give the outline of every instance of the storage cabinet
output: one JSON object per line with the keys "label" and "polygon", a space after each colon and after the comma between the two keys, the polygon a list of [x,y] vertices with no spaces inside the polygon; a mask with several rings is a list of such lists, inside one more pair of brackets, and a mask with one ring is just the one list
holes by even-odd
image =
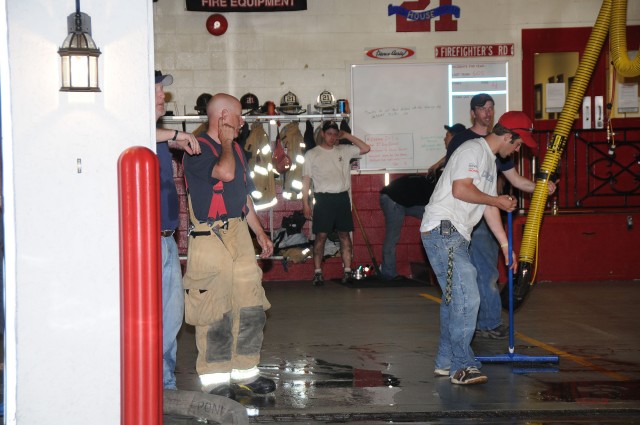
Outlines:
{"label": "storage cabinet", "polygon": [[[574,211],[561,212],[557,215],[546,214],[543,219],[538,240],[537,259],[537,275],[534,281],[592,281],[640,279],[640,269],[638,265],[640,258],[640,211]],[[513,216],[513,237],[516,253],[518,253],[527,216]],[[507,274],[501,266],[503,274],[500,281],[505,282]]]}

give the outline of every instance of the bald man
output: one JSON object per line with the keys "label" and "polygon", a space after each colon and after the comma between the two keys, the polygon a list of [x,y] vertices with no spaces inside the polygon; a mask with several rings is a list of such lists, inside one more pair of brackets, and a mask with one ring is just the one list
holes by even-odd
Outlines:
{"label": "bald man", "polygon": [[198,136],[202,152],[200,156],[185,156],[183,162],[188,194],[190,221],[187,268],[183,281],[185,292],[185,321],[196,327],[196,341],[198,352],[196,367],[202,386],[202,391],[235,399],[236,393],[265,394],[275,391],[275,381],[261,376],[258,367],[266,317],[265,312],[270,306],[262,286],[262,272],[257,263],[249,228],[253,231],[262,250],[260,257],[267,257],[273,254],[273,244],[264,231],[254,209],[250,194],[255,189],[249,173],[243,151],[235,141],[244,123],[239,100],[232,96],[220,93],[213,96],[207,106],[208,130]]}

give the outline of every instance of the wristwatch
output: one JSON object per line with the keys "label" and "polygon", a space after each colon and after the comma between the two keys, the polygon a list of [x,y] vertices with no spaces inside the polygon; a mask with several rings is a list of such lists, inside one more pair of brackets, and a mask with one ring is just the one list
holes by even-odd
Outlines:
{"label": "wristwatch", "polygon": [[174,130],[175,132],[173,138],[169,139],[169,141],[176,141],[178,134],[179,133],[178,130]]}

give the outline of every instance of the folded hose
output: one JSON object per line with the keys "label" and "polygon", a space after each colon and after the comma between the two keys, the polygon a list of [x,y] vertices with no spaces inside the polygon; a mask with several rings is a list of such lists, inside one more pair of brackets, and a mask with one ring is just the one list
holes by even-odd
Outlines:
{"label": "folded hose", "polygon": [[163,410],[164,414],[174,414],[198,419],[199,420],[211,420],[222,425],[248,425],[249,421],[246,408],[239,403],[226,397],[208,394],[201,392],[177,390],[165,390],[163,394]]}
{"label": "folded hose", "polygon": [[[536,183],[529,209],[519,253],[518,273],[513,286],[513,308],[519,307],[528,293],[534,278],[532,266],[536,252],[540,227],[548,195],[548,181],[554,174],[567,143],[568,138],[575,117],[578,112],[603,46],[608,34],[611,34],[611,49],[612,61],[618,73],[627,77],[640,75],[640,54],[632,62],[628,56],[626,44],[626,24],[627,0],[604,0],[584,53],[581,59],[551,140],[539,171],[536,176]],[[503,306],[508,306],[508,294],[507,300],[503,299]]]}

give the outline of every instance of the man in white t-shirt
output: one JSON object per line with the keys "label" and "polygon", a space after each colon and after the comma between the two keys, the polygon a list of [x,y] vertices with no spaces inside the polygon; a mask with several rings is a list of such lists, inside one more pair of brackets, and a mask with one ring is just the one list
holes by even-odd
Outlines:
{"label": "man in white t-shirt", "polygon": [[533,124],[523,112],[514,111],[504,113],[489,135],[465,142],[451,156],[425,210],[420,229],[423,245],[443,293],[440,311],[440,338],[434,373],[437,376],[449,376],[452,383],[465,385],[484,383],[489,379],[479,371],[480,363],[476,360],[470,345],[474,334],[480,300],[476,278],[476,270],[470,260],[468,248],[474,226],[484,217],[499,244],[506,259],[513,258],[512,269],[517,269],[515,254],[508,251],[507,237],[501,221],[499,209],[510,212],[516,208],[516,201],[507,195],[497,195],[496,183],[497,179],[496,154],[504,159],[519,149],[521,144],[532,140]]}
{"label": "man in white t-shirt", "polygon": [[[348,284],[352,282],[351,262],[352,258],[352,244],[349,232],[354,230],[349,193],[351,186],[350,160],[370,151],[370,146],[360,139],[345,131],[341,131],[335,122],[328,121],[323,123],[321,133],[322,142],[312,149],[306,152],[302,178],[303,212],[305,217],[312,221],[312,231],[315,235],[313,250],[314,270],[313,284],[320,287],[324,282],[321,265],[323,260],[325,243],[329,234],[335,230],[339,236],[341,256],[343,261],[344,273],[342,282]],[[315,203],[313,213],[309,200],[309,190],[311,186],[312,180]],[[345,139],[353,144],[339,144],[341,139]]]}

